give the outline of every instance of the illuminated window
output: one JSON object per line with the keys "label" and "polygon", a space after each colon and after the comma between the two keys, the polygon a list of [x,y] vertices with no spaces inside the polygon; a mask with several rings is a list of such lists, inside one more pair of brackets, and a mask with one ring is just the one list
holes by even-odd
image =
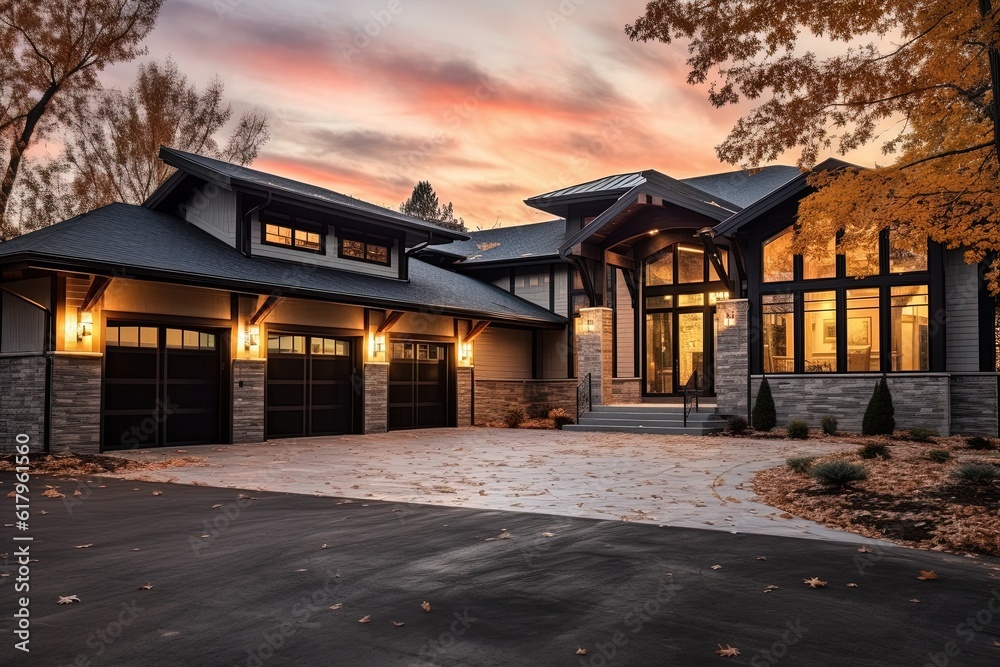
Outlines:
{"label": "illuminated window", "polygon": [[386,239],[379,239],[367,238],[342,238],[340,244],[340,257],[355,260],[386,265],[390,265],[390,253],[391,243]]}
{"label": "illuminated window", "polygon": [[803,255],[803,278],[807,280],[812,279],[835,278],[837,274],[836,257],[836,242],[835,238],[831,238],[823,252],[818,252],[813,255]]}
{"label": "illuminated window", "polygon": [[776,294],[762,296],[763,365],[765,373],[790,373],[795,371],[795,335],[794,296],[790,294]]}
{"label": "illuminated window", "polygon": [[901,273],[927,270],[927,254],[926,243],[920,248],[916,250],[900,245],[896,245],[893,241],[894,236],[890,231],[889,238],[889,247],[890,273]]}
{"label": "illuminated window", "polygon": [[867,372],[880,370],[879,355],[880,323],[879,288],[865,288],[863,289],[848,289],[846,293],[847,315],[846,324],[847,372]]}
{"label": "illuminated window", "polygon": [[794,256],[792,252],[793,229],[790,227],[765,242],[763,248],[763,282],[779,282],[790,281],[794,279]]}
{"label": "illuminated window", "polygon": [[804,294],[804,307],[805,347],[804,370],[808,372],[835,372],[837,368],[837,325],[836,292],[832,291],[808,292]]}
{"label": "illuminated window", "polygon": [[264,243],[314,252],[323,252],[323,237],[319,232],[271,223],[266,223],[264,227]]}
{"label": "illuminated window", "polygon": [[671,285],[674,281],[674,256],[672,247],[669,251],[654,259],[646,264],[646,286],[652,286]]}
{"label": "illuminated window", "polygon": [[929,318],[928,289],[927,285],[893,287],[891,291],[891,327],[892,349],[892,371],[925,371],[929,369]]}

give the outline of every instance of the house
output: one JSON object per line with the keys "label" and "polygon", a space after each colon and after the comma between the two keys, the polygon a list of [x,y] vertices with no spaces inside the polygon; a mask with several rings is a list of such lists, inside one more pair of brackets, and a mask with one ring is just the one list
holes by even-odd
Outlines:
{"label": "house", "polygon": [[901,426],[997,435],[995,302],[984,293],[977,267],[964,265],[961,253],[930,244],[926,254],[900,252],[884,232],[877,250],[878,274],[860,280],[851,276],[857,258],[831,254],[821,261],[792,256],[789,233],[798,202],[810,189],[796,168],[776,167],[679,180],[652,170],[614,176],[533,197],[525,203],[554,217],[548,222],[461,234],[318,187],[164,147],[160,157],[177,170],[143,206],[113,204],[0,245],[0,441],[9,448],[18,434],[28,434],[35,450],[78,451],[217,443],[249,443],[278,438],[469,425],[497,418],[512,404],[562,407],[574,414],[585,379],[594,405],[667,401],[694,385],[725,414],[745,414],[763,375],[768,374],[782,421],[836,415],[845,429],[857,428],[876,378],[888,375]]}

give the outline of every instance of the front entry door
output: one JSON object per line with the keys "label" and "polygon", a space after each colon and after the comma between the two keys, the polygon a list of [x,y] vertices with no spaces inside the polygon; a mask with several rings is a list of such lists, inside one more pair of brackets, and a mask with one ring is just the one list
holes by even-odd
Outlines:
{"label": "front entry door", "polygon": [[694,372],[698,372],[698,388],[711,390],[711,379],[707,374],[711,336],[711,311],[704,309],[690,310],[674,310],[646,313],[646,356],[644,393],[650,396],[679,394]]}

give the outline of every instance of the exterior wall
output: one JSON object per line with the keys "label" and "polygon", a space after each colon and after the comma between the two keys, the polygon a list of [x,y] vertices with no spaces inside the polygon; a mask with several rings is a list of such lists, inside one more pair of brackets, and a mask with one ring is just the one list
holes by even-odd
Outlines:
{"label": "exterior wall", "polygon": [[476,338],[474,344],[474,359],[477,379],[518,379],[533,378],[532,365],[532,336],[531,331],[499,327],[492,325]]}
{"label": "exterior wall", "polygon": [[52,452],[71,451],[78,453],[98,453],[100,449],[102,378],[102,354],[55,353],[52,357],[50,448]]}
{"label": "exterior wall", "polygon": [[568,377],[568,365],[569,355],[568,330],[557,331],[549,330],[542,330],[542,361],[544,378],[551,379],[560,379]]}
{"label": "exterior wall", "polygon": [[951,412],[951,433],[965,435],[980,435],[992,437],[998,437],[998,413],[1000,413],[1000,401],[998,401],[998,374],[952,374],[950,388]]}
{"label": "exterior wall", "polygon": [[474,394],[473,377],[473,369],[470,367],[457,367],[456,388],[457,405],[456,420],[456,426],[461,427],[468,427],[473,425],[473,398]]}
{"label": "exterior wall", "polygon": [[515,270],[514,289],[514,294],[545,309],[551,309],[550,280],[550,268],[547,264],[542,266],[520,267]]}
{"label": "exterior wall", "polygon": [[568,292],[569,280],[566,266],[561,264],[557,264],[555,272],[553,312],[560,315],[568,316]]}
{"label": "exterior wall", "polygon": [[262,359],[233,359],[233,384],[232,443],[258,443],[265,441],[265,408],[266,364]]}
{"label": "exterior wall", "polygon": [[417,336],[422,335],[453,337],[455,333],[455,318],[427,313],[412,313],[405,313],[391,329],[389,334],[408,334]]}
{"label": "exterior wall", "polygon": [[564,380],[503,380],[481,379],[475,378],[475,424],[483,424],[502,419],[506,411],[512,407],[547,406],[551,408],[562,408],[575,419],[576,413],[576,390],[578,382],[574,379]]}
{"label": "exterior wall", "polygon": [[0,354],[0,454],[14,453],[16,444],[16,438],[20,433],[30,437],[28,444],[32,453],[44,451],[45,410],[46,406],[45,393],[46,356],[42,354]]}
{"label": "exterior wall", "polygon": [[234,192],[220,188],[212,184],[206,184],[195,190],[191,197],[180,208],[179,214],[187,221],[218,239],[234,247],[236,243],[236,227],[238,218],[237,203],[237,197]]}
{"label": "exterior wall", "polygon": [[281,300],[271,313],[265,318],[266,326],[285,325],[291,330],[296,326],[307,326],[358,330],[359,334],[364,331],[364,309],[360,307],[286,298]]}
{"label": "exterior wall", "polygon": [[[781,428],[793,419],[801,420],[813,427],[819,427],[821,418],[826,415],[836,416],[841,431],[860,432],[865,411],[881,374],[865,374],[835,375],[828,374],[772,375],[768,377],[777,412],[777,426]],[[895,410],[896,429],[923,428],[933,429],[943,436],[950,435],[951,379],[946,373],[906,373],[887,376]],[[752,376],[753,401],[758,391],[762,376]],[[719,412],[729,413],[720,406]]]}
{"label": "exterior wall", "polygon": [[632,306],[632,300],[621,271],[616,269],[616,295],[615,299],[616,311],[616,350],[617,359],[616,377],[631,378],[636,376],[635,349],[635,311]]}
{"label": "exterior wall", "polygon": [[[715,374],[714,379],[718,412],[722,414],[743,416],[748,414],[747,397],[747,379],[749,375],[748,339],[749,333],[749,302],[745,300],[731,300],[718,303],[715,318]],[[727,318],[731,324],[726,324]]]}
{"label": "exterior wall", "polygon": [[979,327],[979,291],[982,285],[980,280],[977,266],[965,263],[963,250],[952,250],[945,253],[945,281],[947,296],[945,301],[946,321],[946,370],[954,372],[976,372],[980,370]]}
{"label": "exterior wall", "polygon": [[642,383],[641,378],[614,378],[612,381],[612,398],[610,403],[619,404],[637,404],[642,402]]}
{"label": "exterior wall", "polygon": [[364,434],[383,433],[387,432],[388,404],[388,383],[389,363],[366,363],[364,367]]}
{"label": "exterior wall", "polygon": [[263,244],[260,220],[257,214],[254,214],[251,227],[251,251],[254,256],[271,258],[289,261],[299,265],[291,264],[290,268],[307,272],[313,267],[323,267],[339,269],[350,272],[395,278],[399,278],[399,268],[400,254],[398,241],[394,241],[390,254],[390,265],[386,266],[378,264],[341,258],[339,256],[339,242],[331,226],[325,240],[325,254],[310,252]]}
{"label": "exterior wall", "polygon": [[[576,357],[578,361],[578,373],[581,380],[589,374],[592,376],[592,405],[601,405],[612,402],[613,355],[613,310],[606,308],[583,308],[579,319],[580,327],[576,333]],[[585,330],[589,322],[593,323],[593,331]]]}
{"label": "exterior wall", "polygon": [[[232,319],[230,292],[143,281],[115,278],[107,289],[102,298],[102,310],[184,317],[225,320]],[[95,311],[94,322],[100,321]],[[99,327],[95,326],[95,333]]]}
{"label": "exterior wall", "polygon": [[42,352],[45,346],[46,332],[48,321],[47,313],[28,302],[9,294],[0,292],[0,353]]}

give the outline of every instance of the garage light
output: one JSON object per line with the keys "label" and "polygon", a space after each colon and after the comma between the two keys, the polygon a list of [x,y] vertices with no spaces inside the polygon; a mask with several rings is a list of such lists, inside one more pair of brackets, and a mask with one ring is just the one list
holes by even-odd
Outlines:
{"label": "garage light", "polygon": [[85,312],[78,308],[77,311],[77,342],[83,342],[85,337],[92,336],[93,322],[93,316],[91,312]]}
{"label": "garage light", "polygon": [[244,348],[246,352],[250,352],[259,346],[260,326],[251,324],[248,321],[245,326],[244,333]]}

